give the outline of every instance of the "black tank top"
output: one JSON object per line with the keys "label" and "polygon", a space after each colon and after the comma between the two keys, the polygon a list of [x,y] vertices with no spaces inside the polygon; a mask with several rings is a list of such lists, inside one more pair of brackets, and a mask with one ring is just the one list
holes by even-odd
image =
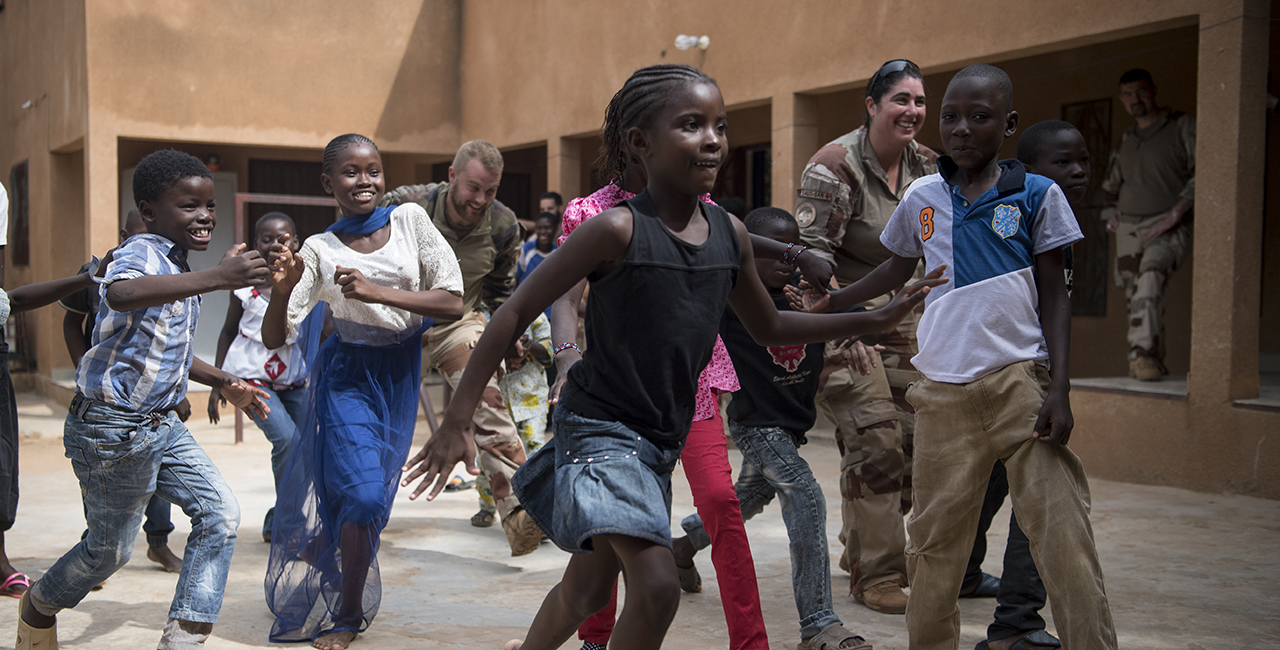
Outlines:
{"label": "black tank top", "polygon": [[670,450],[681,445],[690,430],[699,375],[709,361],[728,294],[737,281],[741,255],[739,239],[728,214],[720,207],[699,202],[709,225],[709,237],[699,246],[680,240],[661,223],[647,191],[625,203],[633,213],[633,235],[622,264],[605,277],[589,277],[590,287],[586,316],[586,356],[571,368],[560,404],[585,417],[623,423],[659,447]]}

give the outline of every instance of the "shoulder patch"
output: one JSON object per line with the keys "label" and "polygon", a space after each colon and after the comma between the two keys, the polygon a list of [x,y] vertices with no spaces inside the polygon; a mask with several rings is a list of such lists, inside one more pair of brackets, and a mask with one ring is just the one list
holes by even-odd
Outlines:
{"label": "shoulder patch", "polygon": [[1018,233],[1021,213],[1017,206],[1001,204],[995,207],[992,222],[992,229],[1003,238],[1006,239]]}
{"label": "shoulder patch", "polygon": [[803,201],[797,207],[795,217],[797,224],[801,229],[806,228],[813,224],[816,218],[816,209],[813,203],[808,201]]}
{"label": "shoulder patch", "polygon": [[832,200],[832,194],[830,193],[808,188],[799,188],[797,192],[798,197],[802,199],[808,199],[828,201]]}

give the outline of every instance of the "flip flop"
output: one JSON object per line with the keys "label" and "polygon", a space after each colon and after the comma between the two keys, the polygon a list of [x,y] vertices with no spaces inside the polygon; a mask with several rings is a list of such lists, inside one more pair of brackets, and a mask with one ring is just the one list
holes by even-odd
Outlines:
{"label": "flip flop", "polygon": [[676,564],[678,579],[681,589],[688,593],[700,593],[702,589],[702,581],[695,564],[691,563],[689,567],[682,567]]}
{"label": "flip flop", "polygon": [[[21,598],[22,596],[30,586],[29,578],[20,572],[16,572],[7,577],[0,585],[0,595],[7,596],[14,598]],[[22,591],[14,591],[15,586],[20,586],[24,588]]]}
{"label": "flip flop", "polygon": [[1001,580],[993,575],[983,572],[979,583],[974,590],[969,592],[960,594],[959,598],[993,598],[997,596],[1000,588]]}

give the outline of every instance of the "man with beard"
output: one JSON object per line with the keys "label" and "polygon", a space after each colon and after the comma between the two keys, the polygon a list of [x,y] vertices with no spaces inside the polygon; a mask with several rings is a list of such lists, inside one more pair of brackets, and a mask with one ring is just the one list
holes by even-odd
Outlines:
{"label": "man with beard", "polygon": [[1159,380],[1167,371],[1163,363],[1165,347],[1163,322],[1166,286],[1171,273],[1180,263],[1190,244],[1190,215],[1194,200],[1195,152],[1195,117],[1157,105],[1156,87],[1148,70],[1134,68],[1120,77],[1120,102],[1136,122],[1124,132],[1119,149],[1113,153],[1103,187],[1114,210],[1105,211],[1108,231],[1116,234],[1116,283],[1125,291],[1129,304],[1129,327],[1128,332],[1130,375],[1142,381]]}
{"label": "man with beard", "polygon": [[[488,142],[477,140],[463,144],[449,169],[449,182],[400,187],[386,194],[382,206],[416,202],[425,209],[456,254],[463,274],[465,315],[460,321],[437,323],[425,333],[424,361],[434,368],[455,388],[486,323],[485,312],[492,313],[507,299],[513,289],[522,241],[514,212],[495,200],[503,169],[503,158],[498,149]],[[493,499],[487,501],[482,488],[482,508],[472,519],[472,524],[483,528],[492,524],[495,508],[515,557],[533,552],[543,536],[512,493],[509,481],[516,467],[525,461],[525,453],[514,422],[505,406],[495,378],[491,378],[472,420],[482,474],[481,486],[487,481]]]}

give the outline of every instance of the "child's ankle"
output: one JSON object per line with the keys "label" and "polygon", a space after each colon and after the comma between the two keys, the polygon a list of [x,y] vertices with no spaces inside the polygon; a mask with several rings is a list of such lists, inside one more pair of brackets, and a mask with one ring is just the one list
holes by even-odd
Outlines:
{"label": "child's ankle", "polygon": [[157,650],[199,650],[211,634],[213,627],[213,623],[196,622],[170,618],[166,624]]}

